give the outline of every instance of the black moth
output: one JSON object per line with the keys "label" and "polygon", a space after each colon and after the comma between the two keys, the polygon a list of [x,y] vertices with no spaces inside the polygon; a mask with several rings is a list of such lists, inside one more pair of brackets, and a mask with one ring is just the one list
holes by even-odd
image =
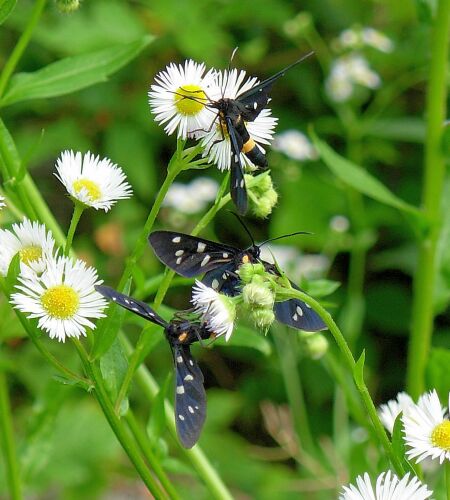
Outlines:
{"label": "black moth", "polygon": [[218,110],[218,115],[221,126],[226,130],[230,138],[231,150],[231,164],[230,193],[240,215],[246,214],[248,202],[243,169],[240,157],[242,151],[257,167],[267,168],[268,164],[265,155],[248,133],[245,123],[254,121],[267,104],[269,100],[269,93],[274,83],[290,69],[301,62],[313,53],[309,53],[297,61],[240,95],[236,99],[224,98],[208,103],[208,106]]}
{"label": "black moth", "polygon": [[175,418],[178,437],[182,445],[186,448],[191,448],[198,441],[206,416],[206,396],[204,386],[204,377],[197,363],[190,353],[190,345],[195,342],[208,339],[215,336],[207,330],[204,324],[183,318],[183,312],[177,313],[169,323],[162,318],[145,303],[123,294],[107,286],[96,286],[96,290],[106,298],[118,304],[128,310],[164,328],[164,332],[171,349],[173,357],[176,377],[175,402]]}
{"label": "black moth", "polygon": [[[233,296],[239,293],[240,280],[236,272],[242,264],[261,262],[265,267],[266,271],[279,276],[276,266],[260,259],[260,247],[254,243],[245,250],[181,233],[168,231],[155,231],[149,235],[149,242],[160,261],[184,277],[193,277],[204,273],[203,283],[208,286],[227,295]],[[296,299],[292,299],[282,302],[276,302],[274,306],[274,312],[278,321],[291,327],[312,332],[323,330],[327,328],[322,319],[303,301]],[[299,289],[296,285],[291,282],[292,287]]]}

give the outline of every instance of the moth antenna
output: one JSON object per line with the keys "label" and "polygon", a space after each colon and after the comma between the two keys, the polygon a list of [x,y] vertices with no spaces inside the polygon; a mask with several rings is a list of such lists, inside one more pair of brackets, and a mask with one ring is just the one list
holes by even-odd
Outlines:
{"label": "moth antenna", "polygon": [[311,235],[314,233],[302,231],[298,231],[300,232],[296,232],[288,234],[273,238],[268,239],[259,244],[259,247],[261,247],[267,243],[270,242],[275,241],[280,239],[289,237],[297,235]]}
{"label": "moth antenna", "polygon": [[250,231],[241,218],[237,213],[230,211],[229,211],[231,214],[235,216],[246,232],[250,238],[251,241],[253,246],[256,246],[254,239]]}

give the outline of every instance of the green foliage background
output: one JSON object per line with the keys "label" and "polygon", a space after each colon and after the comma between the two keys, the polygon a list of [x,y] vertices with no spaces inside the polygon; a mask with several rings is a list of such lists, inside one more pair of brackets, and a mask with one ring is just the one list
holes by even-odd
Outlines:
{"label": "green foliage background", "polygon": [[[63,229],[68,227],[73,206],[52,174],[57,155],[64,149],[87,150],[110,158],[124,169],[136,196],[115,206],[110,214],[90,212],[82,218],[74,248],[80,256],[95,266],[107,284],[115,286],[164,177],[166,165],[175,148],[175,137],[167,137],[150,115],[146,93],[155,74],[169,63],[191,58],[219,68],[226,67],[233,47],[240,46],[234,64],[263,79],[313,48],[317,55],[286,75],[272,92],[273,115],[280,117],[277,132],[294,128],[307,133],[309,124],[329,146],[371,174],[408,205],[420,204],[424,134],[424,86],[428,70],[431,5],[426,1],[408,2],[344,0],[267,1],[235,0],[144,1],[85,0],[77,12],[63,16],[50,2],[17,69],[28,74],[63,58],[103,51],[99,57],[124,49],[123,68],[104,72],[101,83],[91,84],[91,74],[84,75],[86,88],[72,92],[69,73],[75,62],[67,63],[68,78],[57,98],[46,98],[51,86],[46,84],[33,95],[24,88],[5,94],[1,114],[16,142],[20,155]],[[254,347],[233,346],[194,350],[205,374],[208,397],[208,416],[200,445],[237,498],[333,498],[339,486],[363,471],[378,472],[387,466],[365,432],[349,418],[342,393],[335,385],[330,364],[338,355],[330,337],[331,356],[316,362],[308,358],[295,331],[278,326]],[[375,402],[382,403],[404,388],[407,340],[411,316],[411,277],[416,265],[416,239],[422,224],[413,211],[394,208],[375,191],[365,192],[353,173],[322,151],[322,160],[299,163],[271,150],[268,158],[281,199],[270,220],[248,222],[256,240],[300,230],[313,232],[313,236],[288,240],[305,254],[320,253],[333,260],[327,278],[343,284],[327,301],[331,313],[343,330],[356,357],[366,350],[366,379]],[[41,498],[107,498],[114,492],[145,498],[144,490],[91,395],[76,388],[60,384],[28,339],[6,301],[1,299],[0,366],[10,373],[14,421],[27,492]],[[367,48],[366,56],[383,81],[379,91],[359,91],[348,105],[334,106],[325,93],[326,53],[323,49],[343,30],[354,25],[371,26],[385,32],[395,43],[394,51],[387,55]],[[449,392],[450,320],[447,310],[450,294],[449,223],[446,219],[439,247],[438,278],[434,296],[437,319],[428,372],[429,387],[437,387],[443,397]],[[297,402],[308,416],[313,435],[321,451],[314,465],[301,463],[269,433],[263,419],[275,407],[286,420],[282,427],[293,443],[294,428],[287,409],[290,376],[303,387],[304,399]],[[165,430],[155,449],[185,498],[208,498],[208,494]],[[6,60],[30,15],[32,2],[20,0],[0,30],[0,66]],[[222,211],[202,236],[247,246],[247,237],[227,212]],[[169,349],[161,340],[144,361],[161,384],[172,367]],[[164,209],[157,220],[157,228],[190,231],[200,218]],[[134,278],[139,288],[152,290],[151,279],[163,272],[160,264],[148,249]],[[73,345],[48,342],[48,348],[69,366],[79,366]],[[141,418],[147,421],[153,406],[134,385],[129,399]],[[190,289],[182,285],[171,288],[166,304],[175,308],[187,307]],[[329,224],[337,213],[350,219],[350,231],[338,235]],[[222,175],[212,167],[208,171],[183,173],[183,182],[204,174],[220,180]],[[127,316],[127,332],[135,340],[143,323]],[[0,461],[0,495],[6,496],[6,482]],[[356,276],[351,267],[359,257],[363,261]],[[1,212],[2,227],[12,221]],[[448,182],[444,201],[449,208]]]}

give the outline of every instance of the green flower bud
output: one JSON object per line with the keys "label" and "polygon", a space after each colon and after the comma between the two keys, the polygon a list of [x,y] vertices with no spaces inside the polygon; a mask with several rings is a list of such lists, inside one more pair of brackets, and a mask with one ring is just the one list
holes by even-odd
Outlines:
{"label": "green flower bud", "polygon": [[274,313],[272,309],[260,308],[255,308],[250,311],[250,317],[257,327],[266,330],[269,328],[275,319]]}
{"label": "green flower bud", "polygon": [[70,13],[75,11],[79,8],[80,4],[80,0],[55,0],[55,3],[58,9],[61,13]]}
{"label": "green flower bud", "polygon": [[255,275],[259,275],[264,276],[265,270],[263,264],[259,263],[251,264],[253,263],[242,264],[239,268],[238,273],[241,280],[243,284],[249,283],[254,279]]}
{"label": "green flower bud", "polygon": [[323,334],[319,333],[314,333],[314,334],[303,337],[305,354],[309,355],[310,358],[314,360],[319,360],[327,352],[329,345],[327,338]]}
{"label": "green flower bud", "polygon": [[251,307],[264,308],[268,308],[272,309],[274,302],[274,295],[271,289],[264,283],[257,283],[253,282],[244,286],[242,291],[242,295],[244,303]]}
{"label": "green flower bud", "polygon": [[271,214],[273,208],[276,204],[278,199],[278,195],[273,186],[269,171],[264,173],[247,180],[250,209],[251,211],[256,217],[264,218]]}

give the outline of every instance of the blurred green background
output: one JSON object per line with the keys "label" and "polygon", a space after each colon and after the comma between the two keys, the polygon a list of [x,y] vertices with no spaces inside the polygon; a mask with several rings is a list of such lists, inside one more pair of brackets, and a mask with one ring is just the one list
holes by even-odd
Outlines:
{"label": "blurred green background", "polygon": [[[88,150],[110,158],[124,169],[136,196],[117,204],[109,214],[89,212],[83,216],[75,242],[76,252],[95,267],[108,285],[116,286],[124,264],[149,211],[175,145],[175,138],[166,136],[150,115],[146,94],[155,75],[169,63],[191,58],[218,68],[226,68],[233,48],[240,47],[232,64],[263,80],[313,48],[317,54],[288,73],[273,89],[271,106],[279,121],[277,132],[293,129],[306,133],[309,125],[337,151],[369,171],[406,202],[419,204],[421,184],[424,94],[428,57],[430,5],[427,1],[408,2],[345,0],[267,1],[236,0],[152,1],[85,0],[78,11],[63,16],[50,1],[20,64],[19,71],[31,72],[59,59],[142,39],[148,33],[155,38],[136,58],[104,82],[62,97],[27,101],[3,108],[2,115],[33,177],[63,228],[69,227],[72,205],[53,174],[55,160],[63,149]],[[313,360],[297,332],[277,325],[267,336],[263,349],[239,347],[194,348],[205,375],[208,398],[208,417],[200,443],[236,498],[334,498],[337,489],[357,473],[382,470],[383,463],[363,430],[347,418],[343,396],[330,374],[330,359],[339,359],[330,337],[330,351],[337,356]],[[280,199],[271,219],[247,221],[256,241],[303,229],[314,234],[279,242],[294,248],[295,259],[285,265],[298,282],[302,264],[304,288],[315,290],[308,277],[333,280],[343,283],[325,302],[345,333],[356,356],[366,348],[366,377],[376,404],[384,402],[403,388],[411,301],[411,274],[415,265],[415,233],[405,216],[344,186],[320,160],[296,161],[281,152],[267,153]],[[12,373],[12,398],[20,453],[28,491],[33,498],[146,498],[146,494],[91,395],[54,381],[53,369],[45,364],[4,301],[0,302],[2,350],[0,360]],[[382,80],[379,88],[372,90],[359,86],[350,99],[336,104],[324,88],[333,61],[342,54],[334,41],[343,30],[368,26],[381,30],[395,45],[389,54],[365,46],[359,51]],[[304,401],[298,402],[308,415],[315,440],[321,445],[321,455],[314,466],[299,462],[293,421],[287,405],[289,378],[303,387]],[[180,458],[167,434],[167,444],[157,448],[164,463],[187,498],[209,498],[187,462]],[[444,312],[450,297],[450,263],[443,258],[435,305],[442,314],[438,317],[435,347],[450,347],[450,320]],[[0,66],[5,62],[30,14],[31,2],[22,0],[0,30]],[[245,247],[250,243],[231,215],[223,210],[202,236]],[[202,215],[164,207],[156,228],[190,231]],[[161,383],[172,368],[168,346],[160,341],[145,362]],[[135,279],[142,290],[148,280],[163,270],[148,248]],[[175,308],[186,308],[190,296],[188,286],[172,287],[165,303]],[[67,365],[76,366],[76,355],[71,345],[57,345],[49,341],[48,345]],[[134,387],[129,400],[143,419],[147,419],[152,407]],[[184,173],[179,180],[184,183],[205,174],[220,182],[223,175],[214,168]],[[142,323],[130,317],[126,329],[135,341]],[[0,461],[0,497],[7,495]],[[344,227],[336,226],[336,215],[344,216]],[[12,221],[1,213],[3,225]]]}

